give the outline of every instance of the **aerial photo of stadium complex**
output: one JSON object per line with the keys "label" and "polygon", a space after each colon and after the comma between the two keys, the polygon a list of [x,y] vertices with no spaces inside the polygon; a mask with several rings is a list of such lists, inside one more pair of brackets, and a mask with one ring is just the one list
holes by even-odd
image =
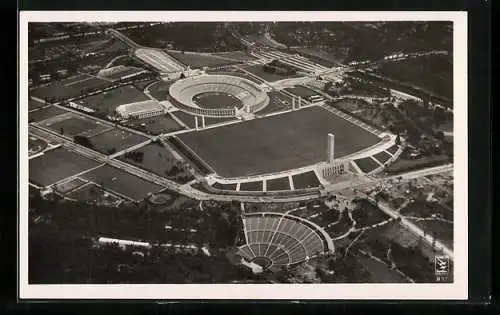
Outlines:
{"label": "aerial photo of stadium complex", "polygon": [[391,283],[416,283],[453,282],[452,273],[436,278],[434,271],[435,256],[447,256],[453,262],[453,105],[452,24],[447,22],[196,22],[123,22],[117,23],[29,23],[29,114],[29,283]]}

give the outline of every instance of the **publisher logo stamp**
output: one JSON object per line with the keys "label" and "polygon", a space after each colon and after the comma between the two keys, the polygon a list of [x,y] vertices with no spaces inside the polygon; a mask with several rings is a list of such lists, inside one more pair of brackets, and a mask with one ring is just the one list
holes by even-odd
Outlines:
{"label": "publisher logo stamp", "polygon": [[435,271],[436,281],[439,282],[444,282],[448,281],[449,272],[450,268],[450,261],[448,256],[436,256],[435,259]]}

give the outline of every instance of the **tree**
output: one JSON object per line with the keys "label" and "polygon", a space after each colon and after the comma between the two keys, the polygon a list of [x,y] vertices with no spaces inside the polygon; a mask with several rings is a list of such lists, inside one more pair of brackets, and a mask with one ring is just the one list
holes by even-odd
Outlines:
{"label": "tree", "polygon": [[401,145],[400,135],[398,133],[395,141],[396,145],[399,145],[397,146]]}

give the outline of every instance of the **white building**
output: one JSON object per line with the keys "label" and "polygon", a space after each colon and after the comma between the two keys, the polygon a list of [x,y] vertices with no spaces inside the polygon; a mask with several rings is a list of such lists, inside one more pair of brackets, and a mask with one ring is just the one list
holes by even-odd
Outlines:
{"label": "white building", "polygon": [[112,244],[117,245],[121,247],[130,246],[141,247],[150,248],[152,247],[150,243],[127,240],[118,239],[103,237],[99,237],[98,242],[99,244],[114,245]]}
{"label": "white building", "polygon": [[158,102],[151,100],[146,101],[138,102],[133,103],[125,104],[118,106],[116,109],[117,114],[126,119],[131,118],[136,118],[138,119],[152,117],[164,114],[168,111]]}

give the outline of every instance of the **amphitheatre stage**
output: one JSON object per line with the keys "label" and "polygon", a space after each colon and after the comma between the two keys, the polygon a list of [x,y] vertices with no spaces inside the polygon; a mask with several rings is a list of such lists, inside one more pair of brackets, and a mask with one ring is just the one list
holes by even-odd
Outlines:
{"label": "amphitheatre stage", "polygon": [[224,126],[186,133],[179,135],[178,139],[216,172],[221,177],[230,178],[265,174],[295,169],[318,163],[327,159],[327,136],[330,132],[335,135],[335,144],[336,158],[341,158],[374,145],[381,141],[380,137],[318,106],[314,106],[286,113]]}

